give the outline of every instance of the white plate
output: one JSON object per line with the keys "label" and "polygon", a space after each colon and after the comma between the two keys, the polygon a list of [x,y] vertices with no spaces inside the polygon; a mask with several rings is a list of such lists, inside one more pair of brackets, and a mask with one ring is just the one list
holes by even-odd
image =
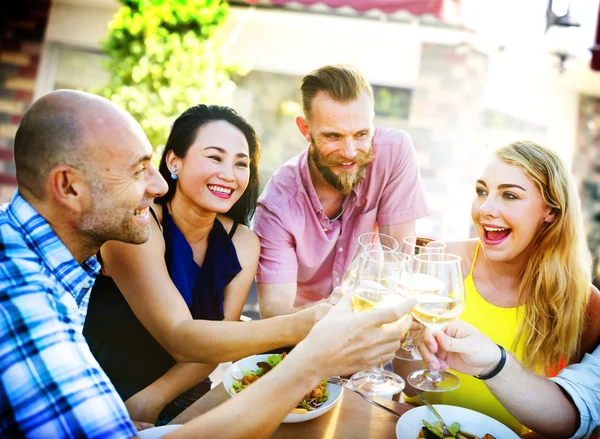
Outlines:
{"label": "white plate", "polygon": [[[472,410],[455,406],[434,404],[435,409],[449,426],[454,422],[458,422],[461,426],[461,430],[482,437],[487,433],[493,436],[497,439],[519,439],[519,437],[510,429],[496,420],[488,416]],[[396,428],[396,434],[398,439],[416,439],[423,425],[422,420],[432,424],[438,420],[425,405],[407,411],[398,421]]]}
{"label": "white plate", "polygon": [[139,439],[158,439],[162,437],[168,433],[172,431],[182,427],[184,425],[167,425],[146,429],[138,432]]}
{"label": "white plate", "polygon": [[[244,376],[244,371],[253,371],[258,368],[257,363],[262,362],[266,362],[270,355],[266,354],[262,354],[245,358],[234,363],[227,368],[223,380],[223,385],[230,396],[236,395],[231,388],[235,378],[240,379]],[[338,402],[342,395],[342,387],[328,383],[327,388],[329,395],[328,400],[315,410],[302,414],[290,413],[284,418],[283,423],[293,423],[306,421],[320,416],[328,411]],[[277,367],[281,367],[279,364]]]}

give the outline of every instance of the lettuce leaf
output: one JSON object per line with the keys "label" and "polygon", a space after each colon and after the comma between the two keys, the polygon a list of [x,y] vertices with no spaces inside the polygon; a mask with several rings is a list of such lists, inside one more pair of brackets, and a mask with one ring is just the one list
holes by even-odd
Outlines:
{"label": "lettuce leaf", "polygon": [[269,356],[267,360],[267,363],[272,367],[274,367],[279,364],[282,359],[282,354],[274,354],[270,356]]}

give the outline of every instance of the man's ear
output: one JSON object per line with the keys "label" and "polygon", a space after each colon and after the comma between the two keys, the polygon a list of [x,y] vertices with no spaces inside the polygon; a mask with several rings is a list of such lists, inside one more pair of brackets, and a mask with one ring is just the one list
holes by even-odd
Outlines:
{"label": "man's ear", "polygon": [[304,117],[298,116],[296,119],[296,123],[301,133],[305,139],[309,142],[311,142],[311,138],[309,130],[310,129],[307,121]]}
{"label": "man's ear", "polygon": [[47,189],[49,197],[53,199],[59,204],[74,212],[80,213],[86,209],[86,205],[89,204],[89,184],[83,173],[79,170],[67,165],[56,165],[49,173],[47,183]]}

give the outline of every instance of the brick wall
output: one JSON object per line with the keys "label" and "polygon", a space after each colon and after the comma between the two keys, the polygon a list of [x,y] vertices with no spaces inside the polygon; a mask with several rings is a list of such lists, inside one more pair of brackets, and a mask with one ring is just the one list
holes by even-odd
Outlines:
{"label": "brick wall", "polygon": [[13,152],[14,136],[23,114],[32,102],[43,38],[50,6],[50,0],[12,0],[6,2],[2,7],[0,15],[0,203],[9,200],[16,186]]}

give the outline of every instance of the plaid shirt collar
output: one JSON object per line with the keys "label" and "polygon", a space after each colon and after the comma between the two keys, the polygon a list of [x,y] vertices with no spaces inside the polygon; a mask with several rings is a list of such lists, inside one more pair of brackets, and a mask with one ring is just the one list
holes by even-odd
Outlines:
{"label": "plaid shirt collar", "polygon": [[43,261],[45,266],[54,274],[56,278],[71,295],[75,300],[78,306],[81,306],[95,279],[100,270],[100,265],[94,255],[81,264],[77,262],[64,244],[55,233],[47,221],[16,191],[8,207],[8,213],[12,218],[23,230],[23,234],[29,246],[33,248]]}

